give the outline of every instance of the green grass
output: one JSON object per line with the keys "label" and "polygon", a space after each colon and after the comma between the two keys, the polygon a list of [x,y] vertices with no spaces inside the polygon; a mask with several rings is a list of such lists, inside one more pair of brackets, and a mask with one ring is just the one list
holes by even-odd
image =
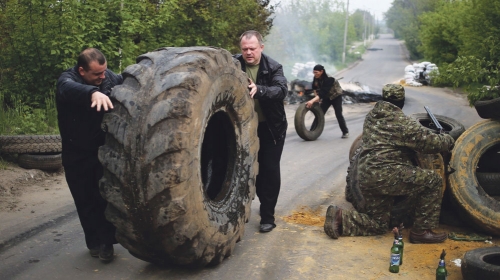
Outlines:
{"label": "green grass", "polygon": [[57,122],[57,112],[54,98],[47,98],[43,105],[37,106],[24,104],[22,100],[14,100],[13,106],[7,106],[4,101],[4,95],[0,92],[0,135],[26,135],[59,134]]}

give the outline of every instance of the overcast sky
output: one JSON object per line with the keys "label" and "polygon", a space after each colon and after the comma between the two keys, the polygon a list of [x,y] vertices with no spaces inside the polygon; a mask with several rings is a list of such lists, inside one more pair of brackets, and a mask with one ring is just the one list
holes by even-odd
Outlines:
{"label": "overcast sky", "polygon": [[[391,6],[393,0],[349,0],[349,13],[353,13],[357,9],[364,9],[369,11],[379,20],[383,20],[383,13],[387,11]],[[272,4],[280,2],[285,3],[290,0],[272,0],[271,2]],[[347,2],[347,0],[338,0],[341,1]]]}

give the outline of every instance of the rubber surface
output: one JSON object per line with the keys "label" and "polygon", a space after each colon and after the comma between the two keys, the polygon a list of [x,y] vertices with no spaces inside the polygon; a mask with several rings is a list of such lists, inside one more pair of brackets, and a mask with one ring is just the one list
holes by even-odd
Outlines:
{"label": "rubber surface", "polygon": [[480,186],[476,177],[476,169],[481,156],[486,153],[488,149],[496,145],[500,144],[500,122],[491,120],[487,120],[478,123],[472,126],[456,140],[449,165],[457,171],[449,175],[449,186],[452,197],[461,212],[467,220],[474,224],[477,228],[494,235],[500,235],[500,201],[496,200],[486,193]]}
{"label": "rubber surface", "polygon": [[495,98],[495,99],[483,101],[477,101],[474,105],[475,108],[478,114],[481,118],[488,119],[500,119],[500,98]]}
{"label": "rubber surface", "polygon": [[10,135],[12,136],[4,135],[0,135],[0,153],[15,153],[19,154],[28,153],[60,153],[62,150],[61,138],[60,135]]}
{"label": "rubber surface", "polygon": [[[455,119],[440,115],[434,115],[439,122],[445,131],[456,140],[465,130],[464,125],[459,122]],[[427,113],[415,113],[410,116],[418,121],[423,126],[433,131],[437,131],[431,119]]]}
{"label": "rubber surface", "polygon": [[462,276],[464,280],[474,280],[478,279],[485,280],[496,280],[500,279],[500,247],[493,247],[480,248],[469,251],[465,253],[461,263],[461,270]]}
{"label": "rubber surface", "polygon": [[60,153],[56,153],[54,154],[20,154],[18,157],[18,165],[23,168],[28,169],[38,169],[46,171],[54,171],[60,169],[62,166],[62,159]]}
{"label": "rubber surface", "polygon": [[[312,141],[317,139],[322,133],[324,128],[325,122],[324,114],[318,103],[316,103],[310,109],[306,107],[306,103],[301,103],[298,107],[295,114],[294,123],[295,129],[298,135],[303,139],[307,141]],[[317,121],[317,125],[312,129],[307,128],[305,123],[305,119],[307,112],[313,112],[314,116]]]}
{"label": "rubber surface", "polygon": [[124,73],[124,83],[114,88],[111,95],[116,108],[104,117],[103,124],[107,129],[106,144],[99,149],[99,158],[104,167],[104,176],[100,185],[103,196],[109,203],[105,215],[117,228],[117,240],[134,255],[141,259],[158,264],[174,264],[200,266],[217,264],[230,255],[237,241],[243,236],[245,223],[250,215],[250,206],[255,193],[255,180],[258,170],[257,156],[259,145],[257,134],[258,121],[253,102],[248,93],[247,77],[241,70],[240,65],[226,50],[208,47],[191,47],[187,48],[164,48],[139,56],[136,64],[127,67]]}

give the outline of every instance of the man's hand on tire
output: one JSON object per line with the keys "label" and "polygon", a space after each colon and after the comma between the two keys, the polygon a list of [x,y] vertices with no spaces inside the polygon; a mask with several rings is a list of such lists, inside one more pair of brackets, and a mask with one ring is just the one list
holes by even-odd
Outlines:
{"label": "man's hand on tire", "polygon": [[97,107],[97,109],[98,113],[101,109],[102,106],[105,111],[108,111],[108,109],[112,109],[114,108],[111,101],[108,96],[98,91],[95,92],[91,94],[91,108]]}

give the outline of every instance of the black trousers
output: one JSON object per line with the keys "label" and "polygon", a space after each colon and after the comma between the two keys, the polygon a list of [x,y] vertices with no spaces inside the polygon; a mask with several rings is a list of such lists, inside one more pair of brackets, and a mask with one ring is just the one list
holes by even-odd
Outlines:
{"label": "black trousers", "polygon": [[260,208],[261,224],[274,224],[275,220],[274,215],[280,189],[281,182],[280,167],[280,161],[285,141],[285,138],[275,143],[275,142],[266,122],[260,122],[258,128],[258,135],[260,144],[260,148],[258,153],[259,171],[256,180],[256,193],[261,203]]}
{"label": "black trousers", "polygon": [[100,194],[99,187],[99,181],[103,174],[103,168],[96,155],[81,158],[69,165],[64,165],[66,180],[73,197],[79,218],[85,235],[86,244],[89,249],[94,248],[102,244],[116,244],[115,233],[116,229],[113,224],[106,220],[104,213],[107,203]]}
{"label": "black trousers", "polygon": [[330,106],[334,107],[335,114],[341,130],[343,134],[347,133],[349,132],[344,118],[342,114],[342,96],[338,96],[332,100],[326,98],[321,101],[320,106],[325,115]]}

